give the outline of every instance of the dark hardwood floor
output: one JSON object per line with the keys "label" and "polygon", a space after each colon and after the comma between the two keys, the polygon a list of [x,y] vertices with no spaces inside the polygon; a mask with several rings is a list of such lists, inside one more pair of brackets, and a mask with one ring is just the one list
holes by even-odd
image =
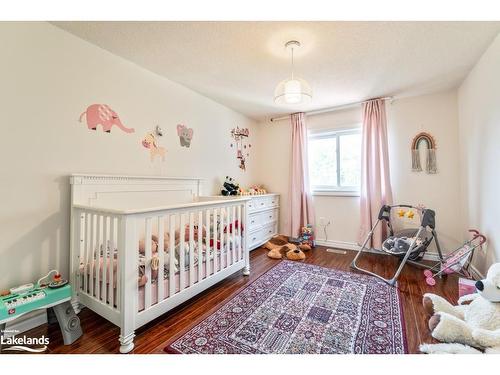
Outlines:
{"label": "dark hardwood floor", "polygon": [[[239,272],[226,279],[180,306],[136,331],[135,346],[133,353],[161,353],[166,344],[183,333],[191,326],[207,316],[236,293],[268,270],[279,261],[268,258],[266,249],[259,248],[251,252],[251,276],[245,277]],[[427,327],[428,318],[421,305],[422,295],[427,292],[437,293],[452,302],[456,302],[458,295],[457,277],[452,276],[438,281],[436,287],[430,287],[426,284],[421,270],[407,265],[400,278],[399,286],[402,298],[408,344],[410,353],[418,353],[418,346],[422,343],[434,342]],[[70,346],[64,346],[57,324],[40,326],[25,334],[32,337],[48,336],[50,340],[48,353],[119,353],[118,328],[88,309],[83,309],[79,315],[84,333],[83,337]],[[317,247],[306,254],[305,262],[336,269],[347,270],[356,252],[347,251],[345,255],[327,252],[325,247]],[[383,255],[366,254],[360,263],[364,267],[388,277],[392,275],[397,263],[397,258]]]}

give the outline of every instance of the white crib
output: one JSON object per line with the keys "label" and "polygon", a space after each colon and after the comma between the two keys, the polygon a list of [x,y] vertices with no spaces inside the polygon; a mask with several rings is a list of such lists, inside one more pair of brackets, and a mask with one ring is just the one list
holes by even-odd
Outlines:
{"label": "white crib", "polygon": [[[142,177],[130,176],[73,175],[70,177],[71,187],[71,248],[70,279],[73,286],[73,305],[77,311],[83,305],[120,327],[120,352],[128,354],[134,347],[135,330],[239,270],[243,268],[243,274],[248,275],[250,270],[247,233],[246,228],[248,212],[247,198],[237,198],[223,201],[201,195],[203,180],[195,178]],[[143,254],[139,255],[139,239],[144,239]],[[157,242],[150,240],[155,234]]]}

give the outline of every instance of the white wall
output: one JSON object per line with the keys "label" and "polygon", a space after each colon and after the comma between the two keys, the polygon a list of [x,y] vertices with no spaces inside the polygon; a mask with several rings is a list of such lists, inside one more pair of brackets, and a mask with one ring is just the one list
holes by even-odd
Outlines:
{"label": "white wall", "polygon": [[[458,123],[456,90],[446,92],[398,100],[388,107],[388,129],[389,137],[391,177],[395,202],[409,203],[415,205],[421,204],[436,211],[436,225],[443,250],[453,250],[462,239],[459,197],[460,191],[459,163],[458,156]],[[417,173],[411,171],[411,159],[410,146],[413,138],[419,131],[426,131],[435,137],[437,147],[436,153],[438,173],[433,175],[426,174],[425,171]],[[423,166],[426,158],[422,149],[421,161]]]}
{"label": "white wall", "polygon": [[[459,201],[458,136],[457,101],[456,90],[424,96],[400,99],[387,106],[391,178],[395,202],[417,205],[422,204],[435,210],[437,215],[437,227],[443,247],[449,249],[455,247],[462,238]],[[258,179],[263,181],[271,190],[282,193],[285,203],[288,196],[289,156],[291,139],[289,122],[285,120],[273,124],[265,123],[259,128],[258,139],[259,156],[269,160],[268,164],[259,159]],[[328,238],[332,246],[337,245],[353,247],[357,241],[359,222],[359,197],[329,196],[315,196],[316,223],[321,216],[333,223],[327,229]],[[423,172],[415,173],[411,171],[411,157],[410,146],[413,137],[423,129],[434,135],[437,141],[437,152],[438,174],[429,176]],[[308,117],[307,122],[309,128],[342,128],[355,126],[361,123],[361,108],[356,108]],[[281,232],[286,228],[286,208],[282,205]],[[321,229],[317,228],[317,239],[325,239]]]}
{"label": "white wall", "polygon": [[[240,172],[231,144],[230,129],[236,126],[250,127],[251,140],[256,127],[249,119],[184,87],[158,76],[46,23],[0,23],[0,44],[3,48],[0,63],[0,111],[2,115],[0,145],[0,240],[0,290],[35,280],[50,269],[57,267],[67,276],[69,245],[69,173],[82,173],[184,176],[204,177],[208,179],[207,193],[215,193],[224,175],[232,175],[243,183],[255,183],[255,155],[250,156],[247,172]],[[89,130],[77,118],[92,103],[107,103],[116,111],[126,126],[135,128],[135,134],[126,134],[115,129],[109,134]],[[166,132],[161,141],[168,151],[165,162],[150,162],[148,151],[139,143],[145,134],[159,124]],[[184,123],[195,130],[191,149],[180,148],[175,128],[178,123]]]}
{"label": "white wall", "polygon": [[459,89],[458,102],[459,116],[460,160],[462,168],[462,177],[461,184],[463,188],[461,194],[462,212],[465,219],[464,230],[470,228],[478,228],[487,236],[488,242],[486,254],[480,253],[476,260],[476,266],[480,272],[485,272],[491,263],[500,261],[500,222],[498,214],[500,209],[499,187],[500,183],[500,173],[499,169],[500,153],[500,34],[472,70]]}

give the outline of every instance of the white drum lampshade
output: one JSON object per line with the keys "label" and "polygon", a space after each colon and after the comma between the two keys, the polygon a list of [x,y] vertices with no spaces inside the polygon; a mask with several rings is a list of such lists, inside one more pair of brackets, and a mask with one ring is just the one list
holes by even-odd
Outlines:
{"label": "white drum lampshade", "polygon": [[290,104],[307,103],[311,101],[312,97],[312,92],[310,87],[308,83],[304,80],[300,78],[295,77],[283,81],[278,84],[275,90],[274,99],[275,103],[280,104]]}

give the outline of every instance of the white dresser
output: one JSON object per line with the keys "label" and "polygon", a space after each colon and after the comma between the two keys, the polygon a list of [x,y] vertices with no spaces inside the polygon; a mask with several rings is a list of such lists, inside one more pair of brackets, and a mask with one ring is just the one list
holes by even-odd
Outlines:
{"label": "white dresser", "polygon": [[248,205],[249,209],[248,229],[249,231],[248,237],[249,245],[249,249],[252,250],[260,246],[269,240],[270,238],[278,233],[279,219],[279,194],[263,194],[265,195],[249,196],[251,199]]}

